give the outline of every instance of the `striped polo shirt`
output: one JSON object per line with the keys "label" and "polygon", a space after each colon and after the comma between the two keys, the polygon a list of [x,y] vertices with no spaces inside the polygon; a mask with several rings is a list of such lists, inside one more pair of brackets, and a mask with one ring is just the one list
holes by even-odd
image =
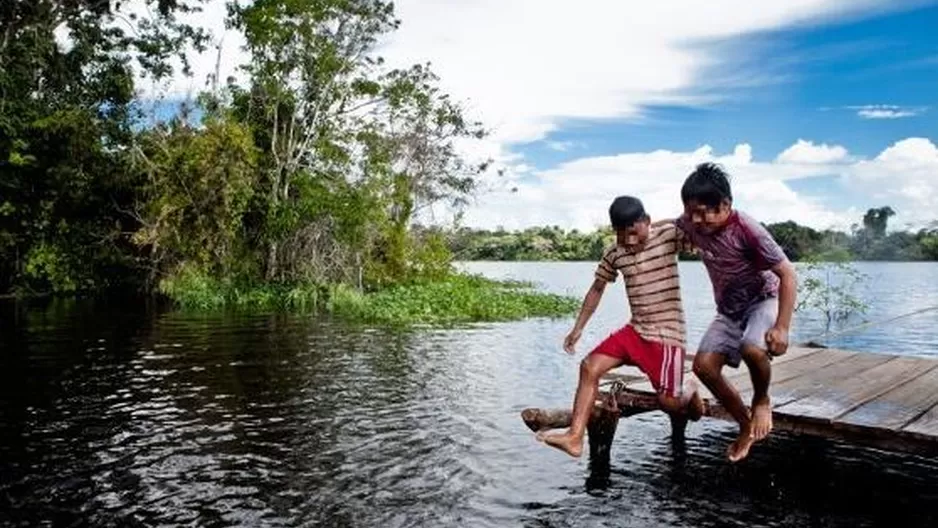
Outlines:
{"label": "striped polo shirt", "polygon": [[681,231],[670,224],[651,229],[648,238],[641,249],[629,250],[616,244],[606,249],[595,273],[596,277],[611,283],[615,281],[619,272],[623,275],[632,317],[630,323],[642,337],[649,340],[686,348],[685,321],[681,298],[678,268],[678,253],[691,248]]}

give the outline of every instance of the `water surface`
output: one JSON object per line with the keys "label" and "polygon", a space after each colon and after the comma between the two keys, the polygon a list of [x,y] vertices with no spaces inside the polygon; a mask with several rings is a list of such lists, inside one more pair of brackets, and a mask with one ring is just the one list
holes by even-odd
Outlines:
{"label": "water surface", "polygon": [[[580,356],[627,316],[623,292],[612,287],[583,339],[581,354],[570,358],[559,349],[571,318],[479,325],[459,329],[394,332],[290,314],[200,316],[169,312],[136,299],[3,305],[0,314],[0,525],[11,526],[721,526],[935,526],[938,509],[938,461],[860,448],[779,433],[759,447],[745,465],[729,466],[722,455],[734,429],[716,421],[691,425],[686,449],[673,449],[668,438],[668,420],[656,412],[621,421],[609,468],[595,468],[537,444],[518,416],[524,406],[569,406]],[[866,266],[878,277],[866,293],[876,300],[870,318],[889,317],[938,298],[938,266],[883,264]],[[830,344],[863,350],[938,355],[937,317],[932,313],[863,332]],[[538,281],[547,289],[580,295],[590,280],[591,263],[535,264],[473,263],[472,269]],[[695,262],[681,268],[692,345],[698,341],[712,308],[708,283]],[[813,333],[815,319],[799,317],[797,332]]]}

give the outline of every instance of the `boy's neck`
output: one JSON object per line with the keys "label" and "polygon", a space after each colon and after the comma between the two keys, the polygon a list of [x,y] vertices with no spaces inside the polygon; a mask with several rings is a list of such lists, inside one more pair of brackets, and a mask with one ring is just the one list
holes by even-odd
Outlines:
{"label": "boy's neck", "polygon": [[720,232],[728,226],[737,222],[738,220],[738,216],[737,211],[733,208],[731,208],[728,213],[726,219],[722,222],[715,226],[716,231],[715,229],[714,233]]}

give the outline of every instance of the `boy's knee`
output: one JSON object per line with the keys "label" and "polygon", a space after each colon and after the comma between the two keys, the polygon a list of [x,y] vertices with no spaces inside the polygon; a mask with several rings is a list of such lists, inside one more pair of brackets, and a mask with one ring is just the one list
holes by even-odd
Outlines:
{"label": "boy's knee", "polygon": [[747,363],[768,361],[769,357],[766,350],[756,345],[748,343],[744,343],[741,348],[741,354],[743,358]]}
{"label": "boy's knee", "polygon": [[588,357],[583,359],[580,363],[580,371],[581,375],[590,379],[597,379],[603,375],[600,366],[595,362],[590,360],[590,357]]}
{"label": "boy's knee", "polygon": [[664,411],[671,413],[676,413],[682,411],[682,402],[676,397],[660,394],[658,398],[659,403]]}
{"label": "boy's knee", "polygon": [[714,361],[708,360],[707,356],[705,355],[698,354],[695,358],[693,365],[693,371],[696,376],[703,381],[716,380],[720,373],[721,366]]}

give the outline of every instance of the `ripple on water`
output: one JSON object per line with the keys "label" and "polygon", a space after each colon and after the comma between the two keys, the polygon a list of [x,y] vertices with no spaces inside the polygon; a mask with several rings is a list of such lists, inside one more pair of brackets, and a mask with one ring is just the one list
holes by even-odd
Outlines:
{"label": "ripple on water", "polygon": [[734,430],[721,424],[692,424],[685,452],[671,447],[667,419],[653,413],[621,421],[610,468],[594,467],[536,443],[517,415],[526,405],[568,406],[575,386],[577,357],[566,356],[557,347],[567,323],[541,320],[438,331],[395,332],[352,328],[325,321],[280,315],[198,317],[121,309],[112,313],[100,310],[31,326],[27,317],[0,333],[4,352],[0,357],[0,524],[34,526],[44,523],[113,526],[192,525],[289,526],[871,526],[901,513],[905,525],[933,526],[938,496],[938,464],[934,461],[779,434],[757,448],[746,465],[728,466],[722,453]]}

